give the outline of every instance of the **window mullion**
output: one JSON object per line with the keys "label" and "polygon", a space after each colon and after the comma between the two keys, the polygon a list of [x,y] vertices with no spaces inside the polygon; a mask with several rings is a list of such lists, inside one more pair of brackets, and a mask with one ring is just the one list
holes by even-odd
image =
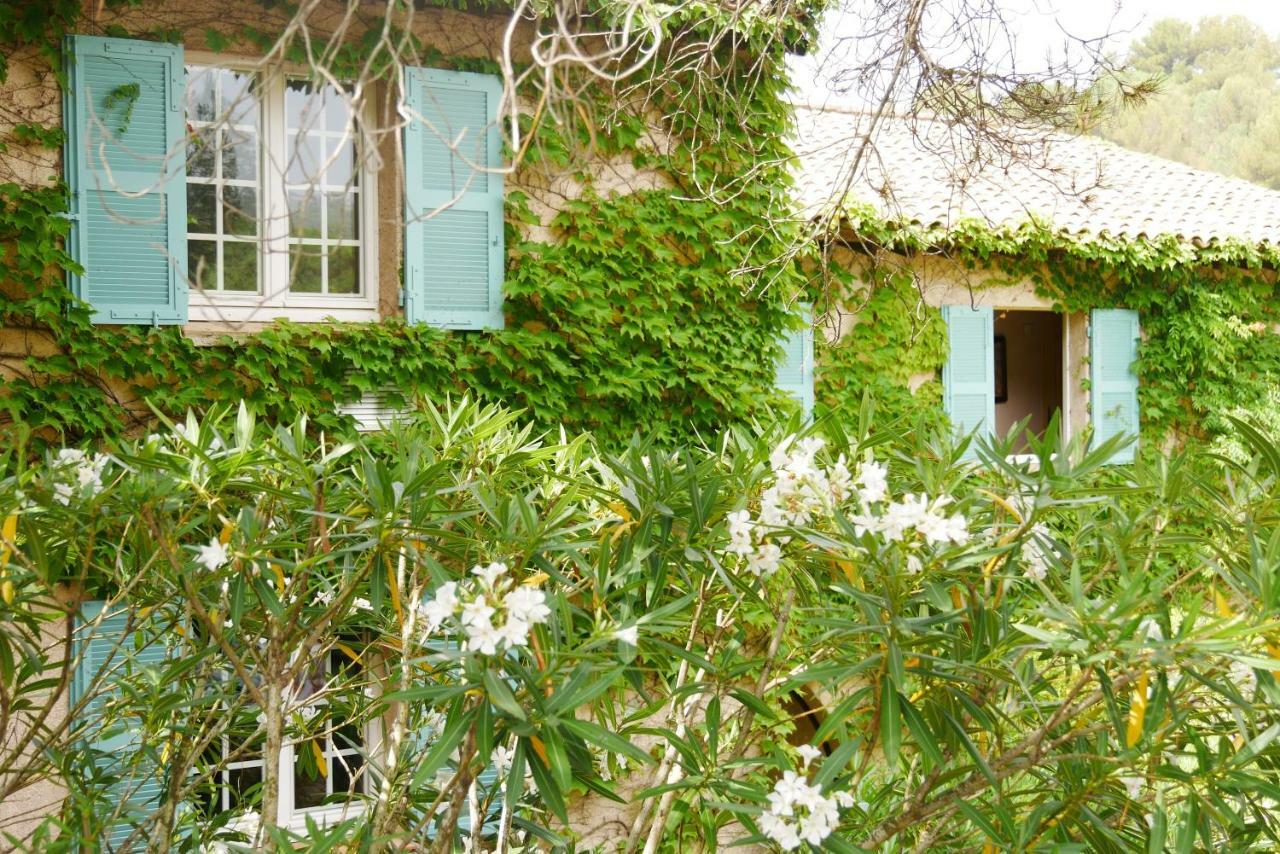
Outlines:
{"label": "window mullion", "polygon": [[263,174],[263,195],[269,199],[269,212],[263,225],[263,240],[265,252],[263,294],[266,301],[273,304],[281,304],[286,301],[288,280],[288,241],[289,227],[287,197],[284,187],[287,150],[286,144],[284,99],[285,95],[284,75],[273,72],[264,85],[266,112],[266,140]]}

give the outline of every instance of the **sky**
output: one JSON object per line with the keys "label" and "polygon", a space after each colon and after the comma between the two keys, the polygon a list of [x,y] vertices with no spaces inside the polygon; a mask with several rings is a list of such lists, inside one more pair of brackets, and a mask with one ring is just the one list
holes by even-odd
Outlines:
{"label": "sky", "polygon": [[[1098,38],[1110,33],[1108,45],[1121,54],[1129,43],[1143,35],[1154,21],[1168,16],[1193,21],[1209,15],[1243,15],[1252,19],[1273,35],[1280,36],[1280,0],[1000,0],[1016,40],[1017,62],[1025,69],[1044,67],[1046,56],[1060,61],[1069,35],[1080,38]],[[837,36],[856,32],[858,22],[855,14],[842,14],[837,10],[825,22],[823,30],[824,47],[814,56],[794,59],[791,64],[793,81],[798,91],[797,98],[813,103],[857,105],[857,97],[831,96],[818,60],[832,45]],[[837,5],[850,6],[850,2],[837,0]]]}

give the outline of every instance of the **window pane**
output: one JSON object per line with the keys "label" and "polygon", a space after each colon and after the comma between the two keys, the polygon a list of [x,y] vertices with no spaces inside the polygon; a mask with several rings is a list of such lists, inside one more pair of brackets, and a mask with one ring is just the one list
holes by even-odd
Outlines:
{"label": "window pane", "polygon": [[238,180],[256,180],[258,169],[258,134],[234,130],[222,131],[223,136],[222,163],[222,178]]}
{"label": "window pane", "polygon": [[257,234],[258,211],[257,206],[257,191],[253,188],[237,186],[224,186],[222,194],[224,210],[224,232],[228,234],[253,236]]}
{"label": "window pane", "polygon": [[187,142],[188,173],[189,177],[199,177],[212,178],[214,171],[214,165],[216,154],[216,132],[208,128],[197,128],[192,133]]}
{"label": "window pane", "polygon": [[217,199],[215,186],[204,184],[187,184],[187,233],[210,234],[216,233],[216,209]]}
{"label": "window pane", "polygon": [[254,292],[258,291],[258,245],[256,241],[229,241],[223,243],[223,256],[224,268],[223,277],[225,290],[231,291]]}
{"label": "window pane", "polygon": [[222,109],[226,115],[229,123],[236,125],[257,127],[260,109],[259,100],[255,91],[253,74],[223,69],[221,77],[222,91]]}
{"label": "window pane", "polygon": [[329,238],[353,241],[358,238],[357,227],[358,193],[343,191],[331,191],[326,194],[327,206],[327,229]]}
{"label": "window pane", "polygon": [[325,96],[325,129],[334,132],[343,132],[349,129],[351,115],[350,102],[339,90],[327,84],[324,88]]}
{"label": "window pane", "polygon": [[[335,794],[362,793],[367,775],[359,773],[365,761],[358,755],[343,755],[332,758],[330,774],[332,781],[332,790]],[[354,790],[352,788],[352,778],[357,778]]]}
{"label": "window pane", "polygon": [[319,137],[312,134],[290,135],[290,145],[287,158],[286,181],[291,184],[307,184],[319,182],[322,163],[322,147]]}
{"label": "window pane", "polygon": [[290,130],[319,128],[321,124],[323,105],[322,96],[318,95],[307,81],[296,79],[287,80],[285,98],[286,128]]}
{"label": "window pane", "polygon": [[359,293],[359,251],[357,247],[337,247],[329,249],[328,270],[328,289],[329,293],[354,295]]}
{"label": "window pane", "polygon": [[321,283],[322,279],[320,250],[318,247],[294,246],[291,251],[290,260],[290,290],[295,292],[310,293],[321,293]]}
{"label": "window pane", "polygon": [[255,767],[234,768],[227,771],[228,785],[231,795],[231,808],[235,809],[242,804],[248,804],[252,801],[262,783],[262,769],[260,765]]}
{"label": "window pane", "polygon": [[353,184],[354,138],[346,138],[331,138],[328,142],[326,148],[326,161],[329,165],[325,173],[325,183],[333,186],[346,187]]}
{"label": "window pane", "polygon": [[187,79],[186,91],[188,120],[208,122],[214,121],[216,114],[216,101],[215,90],[217,78],[216,69],[193,65],[186,67]]}
{"label": "window pane", "polygon": [[290,226],[290,236],[316,238],[322,237],[320,203],[314,191],[307,189],[287,191]]}
{"label": "window pane", "polygon": [[207,290],[215,290],[218,286],[216,255],[216,243],[212,242],[188,239],[188,278],[193,288]]}
{"label": "window pane", "polygon": [[[299,809],[318,806],[324,802],[327,795],[326,777],[317,766],[317,752],[313,742],[298,744],[295,752],[294,783],[294,806]],[[326,768],[325,772],[330,774],[330,769]],[[326,764],[331,760],[324,758]]]}

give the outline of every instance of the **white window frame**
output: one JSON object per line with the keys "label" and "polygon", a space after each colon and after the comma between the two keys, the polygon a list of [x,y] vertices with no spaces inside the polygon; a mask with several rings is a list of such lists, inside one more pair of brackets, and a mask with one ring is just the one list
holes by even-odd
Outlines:
{"label": "white window frame", "polygon": [[[288,77],[306,75],[305,69],[282,65],[264,67],[259,62],[200,51],[187,51],[186,64],[217,67],[256,75],[262,91],[259,174],[261,178],[259,256],[260,280],[264,293],[190,289],[188,322],[267,322],[280,318],[297,322],[348,321],[373,321],[379,317],[377,170],[372,167],[373,157],[357,155],[359,179],[360,272],[363,294],[353,295],[290,293],[289,288],[289,220],[285,185],[286,121],[284,107],[284,88]],[[373,126],[372,104],[366,104],[364,117],[367,126]]]}

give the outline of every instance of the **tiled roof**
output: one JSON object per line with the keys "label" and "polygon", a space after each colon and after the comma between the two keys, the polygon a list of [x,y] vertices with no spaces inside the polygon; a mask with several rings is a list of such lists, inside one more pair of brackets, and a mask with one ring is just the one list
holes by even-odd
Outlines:
{"label": "tiled roof", "polygon": [[1280,192],[1128,149],[1095,138],[1055,135],[1019,143],[1017,156],[993,157],[970,167],[974,147],[965,143],[960,132],[939,122],[890,119],[882,123],[858,176],[851,181],[850,164],[869,120],[867,114],[797,107],[797,132],[792,144],[798,156],[799,201],[809,216],[829,209],[844,187],[849,187],[847,202],[870,204],[885,218],[946,228],[967,217],[982,220],[993,226],[1016,226],[1034,218],[1067,233],[1132,237],[1173,235],[1200,245],[1233,238],[1252,243],[1280,244]]}

